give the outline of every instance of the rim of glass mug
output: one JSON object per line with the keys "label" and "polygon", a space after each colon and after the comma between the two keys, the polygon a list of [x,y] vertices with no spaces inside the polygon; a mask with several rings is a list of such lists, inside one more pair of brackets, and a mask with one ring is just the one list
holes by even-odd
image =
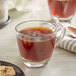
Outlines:
{"label": "rim of glass mug", "polygon": [[[18,26],[19,26],[24,23],[35,22],[43,22],[42,26],[43,25],[45,25],[49,24],[49,25],[53,24],[55,28],[55,29],[52,33],[48,34],[44,34],[45,36],[44,37],[48,36],[52,36],[52,38],[54,34],[55,35],[58,30],[57,25],[55,22],[51,22],[43,20],[27,20],[29,21],[24,21],[20,23],[17,25],[16,25],[15,29],[17,33],[21,34],[22,36],[26,36],[32,38],[38,38],[35,36],[31,36],[24,34],[17,30]],[[40,37],[39,35],[38,37]]]}

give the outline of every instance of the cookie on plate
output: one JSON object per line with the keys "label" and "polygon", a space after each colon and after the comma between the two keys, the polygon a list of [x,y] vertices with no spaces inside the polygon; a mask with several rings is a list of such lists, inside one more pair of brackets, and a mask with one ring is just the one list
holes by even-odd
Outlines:
{"label": "cookie on plate", "polygon": [[16,74],[14,68],[9,66],[0,66],[0,76],[16,76]]}

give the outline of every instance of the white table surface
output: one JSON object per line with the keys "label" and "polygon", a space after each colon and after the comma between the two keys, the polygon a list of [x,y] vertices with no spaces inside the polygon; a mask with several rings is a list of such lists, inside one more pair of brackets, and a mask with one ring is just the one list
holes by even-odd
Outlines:
{"label": "white table surface", "polygon": [[[46,1],[47,0],[41,0],[40,2],[42,3],[36,4],[34,5],[38,8],[34,8],[33,11],[27,12],[28,11],[24,12],[18,12],[14,9],[10,11],[9,12],[10,18],[11,16],[11,21],[7,26],[2,29],[0,29],[0,60],[5,61],[11,62],[12,63],[18,66],[24,71],[26,76],[76,76],[76,54],[69,52],[66,50],[59,48],[55,48],[55,49],[52,56],[51,60],[49,62],[45,67],[41,68],[34,69],[25,67],[21,59],[18,48],[16,38],[15,26],[19,23],[26,20],[38,19],[49,20],[50,18],[48,7]],[[73,21],[75,22],[76,22],[75,19],[76,21],[76,19],[75,17]],[[38,4],[39,5],[39,9],[38,6]]]}

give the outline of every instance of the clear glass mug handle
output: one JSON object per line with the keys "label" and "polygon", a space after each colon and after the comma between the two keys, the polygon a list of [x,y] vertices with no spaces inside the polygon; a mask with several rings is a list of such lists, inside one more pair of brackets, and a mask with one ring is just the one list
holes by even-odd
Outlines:
{"label": "clear glass mug handle", "polygon": [[56,46],[61,42],[64,37],[66,33],[66,31],[65,27],[62,27],[64,26],[59,23],[57,23],[57,28],[58,26],[56,37],[55,47]]}
{"label": "clear glass mug handle", "polygon": [[55,46],[56,46],[61,42],[64,37],[66,33],[66,28],[61,24],[60,24],[58,19],[52,19],[47,22],[55,23],[57,27],[57,31],[56,36]]}

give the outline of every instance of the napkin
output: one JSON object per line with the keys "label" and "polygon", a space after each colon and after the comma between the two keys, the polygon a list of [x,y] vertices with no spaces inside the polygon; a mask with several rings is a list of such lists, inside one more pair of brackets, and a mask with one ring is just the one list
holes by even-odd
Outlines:
{"label": "napkin", "polygon": [[76,38],[74,38],[70,36],[65,36],[63,40],[62,41],[58,46],[59,47],[63,48],[71,52],[72,52],[76,53]]}
{"label": "napkin", "polygon": [[[71,52],[76,53],[76,38],[70,35],[72,34],[66,29],[66,34],[63,39],[61,43],[60,41],[60,45],[59,43],[58,47],[62,48]],[[70,23],[69,25],[71,25]],[[65,26],[66,26],[66,25],[65,24]]]}
{"label": "napkin", "polygon": [[11,10],[15,8],[15,4],[14,4],[13,0],[7,0],[8,2],[8,10]]}
{"label": "napkin", "polygon": [[29,11],[32,7],[35,1],[36,0],[7,0],[8,2],[8,10],[16,9],[18,11]]}

